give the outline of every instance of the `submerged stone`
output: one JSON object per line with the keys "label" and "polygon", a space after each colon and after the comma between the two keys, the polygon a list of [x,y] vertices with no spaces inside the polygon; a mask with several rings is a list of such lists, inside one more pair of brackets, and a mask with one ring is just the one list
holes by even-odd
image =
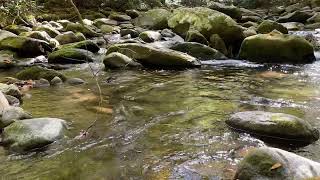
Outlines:
{"label": "submerged stone", "polygon": [[66,80],[66,77],[62,74],[54,70],[40,67],[36,66],[32,66],[34,67],[30,67],[23,70],[18,73],[17,73],[16,77],[21,80],[37,80],[42,79],[42,78],[47,80],[50,81],[55,77],[58,77],[62,79],[62,80]]}
{"label": "submerged stone", "polygon": [[117,52],[114,52],[109,54],[104,58],[103,62],[106,68],[115,69],[120,68],[137,67],[141,66],[142,65],[136,62],[132,59],[127,56]]}

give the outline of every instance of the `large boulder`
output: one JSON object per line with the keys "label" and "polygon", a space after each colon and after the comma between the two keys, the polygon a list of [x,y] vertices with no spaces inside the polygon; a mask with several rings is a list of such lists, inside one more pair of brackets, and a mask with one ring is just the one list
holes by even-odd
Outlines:
{"label": "large boulder", "polygon": [[71,48],[65,48],[56,51],[52,53],[48,56],[48,62],[54,64],[77,64],[89,62],[93,62],[94,60],[94,54],[91,52],[83,49]]}
{"label": "large boulder", "polygon": [[65,29],[67,31],[79,32],[86,36],[87,37],[91,38],[92,37],[98,37],[100,34],[94,31],[90,26],[84,25],[77,23],[68,23]]}
{"label": "large boulder", "polygon": [[196,42],[206,45],[210,44],[209,43],[207,40],[199,31],[195,30],[189,30],[186,35],[185,41],[186,40],[188,42]]}
{"label": "large boulder", "polygon": [[130,58],[127,56],[117,52],[113,52],[104,57],[103,62],[106,68],[115,69],[121,68],[134,67],[138,67],[142,65],[136,62],[131,58]]}
{"label": "large boulder", "polygon": [[8,26],[7,26],[3,29],[5,30],[13,33],[17,35],[18,35],[23,32],[28,32],[33,30],[31,28],[19,25],[10,25]]}
{"label": "large boulder", "polygon": [[38,26],[33,29],[36,31],[43,31],[47,32],[47,35],[48,33],[50,37],[55,38],[58,34],[59,36],[60,32],[51,26],[49,25],[40,25],[42,26]]}
{"label": "large boulder", "polygon": [[277,21],[281,23],[292,22],[297,22],[304,23],[310,18],[314,15],[313,14],[308,12],[302,11],[296,11],[294,12],[293,12],[279,18]]}
{"label": "large boulder", "polygon": [[240,51],[239,58],[253,61],[257,62],[268,63],[310,63],[315,61],[314,50],[312,45],[305,39],[301,37],[293,35],[285,35],[279,32],[274,31],[268,34],[260,34],[248,37],[242,43]]}
{"label": "large boulder", "polygon": [[226,56],[217,50],[205,45],[199,43],[193,42],[183,42],[181,43],[177,43],[170,48],[170,49],[186,53],[200,60],[216,60],[227,59]]}
{"label": "large boulder", "polygon": [[164,29],[168,27],[168,18],[170,15],[172,13],[165,9],[153,9],[146,12],[140,14],[140,16],[135,19],[134,20],[134,24],[137,26],[150,29],[156,30],[160,30]]}
{"label": "large boulder", "polygon": [[280,143],[296,143],[292,145],[302,145],[307,143],[311,143],[319,139],[319,131],[314,128],[306,121],[297,117],[291,115],[280,113],[276,113],[257,111],[248,111],[246,112],[241,112],[233,114],[226,122],[230,127],[235,129],[241,131],[247,132],[265,138],[276,139],[284,142]]}
{"label": "large boulder", "polygon": [[50,43],[51,38],[47,32],[43,31],[32,31],[28,32],[24,32],[19,35],[22,36],[36,39],[45,41],[49,43]]}
{"label": "large boulder", "polygon": [[13,123],[14,121],[28,119],[32,118],[32,115],[29,113],[25,111],[21,108],[20,107],[16,107],[10,106],[12,107],[5,108],[2,113],[2,117],[0,117],[0,129],[4,128]]}
{"label": "large boulder", "polygon": [[143,65],[148,66],[150,66],[158,68],[182,68],[195,67],[200,66],[200,62],[195,58],[187,54],[172,50],[163,48],[156,48],[148,45],[136,43],[129,43],[125,44],[119,44],[109,47],[107,54],[109,54],[113,52],[118,52],[123,54],[135,60]]}
{"label": "large boulder", "polygon": [[312,161],[308,159],[286,151],[280,149],[267,147],[263,147],[252,150],[240,163],[234,179],[245,180],[260,180],[264,179],[267,180],[271,179],[284,180],[295,180],[312,179],[320,176],[320,163]]}
{"label": "large boulder", "polygon": [[288,29],[279,23],[278,23],[274,21],[268,20],[264,20],[258,27],[257,29],[258,33],[264,34],[272,32],[273,30],[277,30],[282,33],[284,34],[288,34]]}
{"label": "large boulder", "polygon": [[34,66],[25,69],[16,74],[16,77],[21,80],[36,80],[45,79],[49,81],[51,81],[54,77],[58,77],[62,79],[64,82],[66,79],[66,77],[61,73],[57,71],[51,69],[43,68],[38,66]]}
{"label": "large boulder", "polygon": [[187,32],[191,29],[197,30],[209,40],[212,34],[217,34],[224,40],[227,45],[237,43],[242,41],[244,37],[242,29],[237,24],[233,19],[226,15],[220,12],[207,8],[199,7],[194,8],[179,8],[174,10],[173,15],[169,18],[168,23],[169,27],[173,29],[177,33],[185,37]]}
{"label": "large boulder", "polygon": [[19,99],[21,99],[22,95],[23,95],[22,93],[16,85],[12,84],[8,85],[3,83],[0,83],[0,91],[5,94],[8,95],[14,96],[15,97]]}
{"label": "large boulder", "polygon": [[228,6],[221,3],[215,2],[211,2],[213,1],[209,2],[208,6],[209,8],[223,13],[229,16],[234,19],[239,20],[242,18],[242,13],[240,9],[241,8],[239,8],[235,6]]}
{"label": "large boulder", "polygon": [[45,41],[40,40],[26,37],[18,36],[16,37],[9,37],[4,39],[0,41],[0,50],[10,50],[16,52],[19,56],[24,57],[35,57],[41,55],[46,55],[47,53],[52,51],[50,45],[50,44]]}
{"label": "large boulder", "polygon": [[84,40],[86,41],[82,41],[73,43],[66,44],[59,47],[58,49],[61,49],[74,48],[87,50],[94,53],[98,52],[100,49],[99,47],[94,41],[90,40]]}
{"label": "large boulder", "polygon": [[66,128],[66,123],[64,120],[53,118],[38,118],[36,119],[29,119],[21,121],[17,121],[5,128],[2,134],[2,141],[4,145],[8,147],[12,151],[19,152],[23,152],[37,149],[42,148],[58,140],[64,136],[64,132]]}
{"label": "large boulder", "polygon": [[0,30],[0,41],[8,37],[13,37],[17,36],[17,35],[9,31],[4,30]]}

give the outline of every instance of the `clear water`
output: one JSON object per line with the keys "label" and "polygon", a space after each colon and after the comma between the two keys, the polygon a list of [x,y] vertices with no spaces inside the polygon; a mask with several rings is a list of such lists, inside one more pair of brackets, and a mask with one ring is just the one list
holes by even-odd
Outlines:
{"label": "clear water", "polygon": [[[22,155],[9,154],[5,149],[0,149],[0,174],[3,179],[90,179],[217,179],[221,178],[231,179],[237,164],[242,158],[247,150],[253,147],[263,146],[264,143],[248,135],[232,132],[223,122],[234,112],[250,110],[257,110],[289,113],[305,119],[320,130],[319,114],[320,100],[320,62],[316,62],[310,65],[296,66],[289,65],[273,66],[258,65],[242,61],[230,60],[226,61],[209,61],[204,68],[179,71],[130,70],[100,71],[99,76],[99,81],[101,85],[103,101],[102,108],[99,108],[99,94],[93,78],[89,70],[85,68],[76,68],[63,72],[70,77],[79,77],[85,79],[89,84],[77,86],[68,86],[33,89],[28,91],[22,108],[31,112],[36,117],[55,117],[65,119],[70,126],[65,139],[52,145],[45,152]],[[320,144],[317,142],[306,147],[290,150],[316,161],[320,161]],[[87,138],[80,140],[75,138],[82,129],[86,129],[97,117],[98,120]],[[0,73],[0,79],[11,74],[7,73]]]}

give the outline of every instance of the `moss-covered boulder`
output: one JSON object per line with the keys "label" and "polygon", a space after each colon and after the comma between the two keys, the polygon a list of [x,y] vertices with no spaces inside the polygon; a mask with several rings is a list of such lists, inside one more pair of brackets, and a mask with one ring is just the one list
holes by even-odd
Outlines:
{"label": "moss-covered boulder", "polygon": [[90,40],[86,40],[84,41],[83,41],[72,43],[67,44],[63,45],[58,48],[59,49],[74,48],[87,50],[94,53],[98,52],[100,49],[98,45],[94,41]]}
{"label": "moss-covered boulder", "polygon": [[99,28],[103,25],[106,25],[115,26],[119,25],[119,22],[118,21],[105,18],[98,18],[100,19],[96,19],[93,23],[93,25],[94,25]]}
{"label": "moss-covered boulder", "polygon": [[117,29],[113,26],[109,25],[101,25],[100,27],[101,33],[105,33],[106,34],[111,33]]}
{"label": "moss-covered boulder", "polygon": [[8,26],[7,26],[3,29],[5,30],[13,33],[17,35],[21,34],[23,32],[27,32],[32,31],[32,29],[28,27],[19,25],[10,25]]}
{"label": "moss-covered boulder", "polygon": [[36,66],[34,66],[25,69],[16,74],[16,77],[21,80],[34,80],[45,79],[49,81],[51,81],[54,77],[58,77],[64,81],[67,79],[66,76],[59,72],[54,70],[40,67]]}
{"label": "moss-covered boulder", "polygon": [[65,48],[61,49],[51,53],[48,57],[48,62],[54,64],[79,64],[89,62],[93,62],[94,60],[94,54],[91,52],[87,50],[74,48]]}
{"label": "moss-covered boulder", "polygon": [[232,44],[240,42],[244,39],[243,34],[241,27],[237,25],[237,23],[230,17],[222,13],[208,8],[197,7],[195,8],[179,8],[174,10],[173,15],[169,18],[168,23],[169,27],[173,29],[177,33],[185,37],[187,32],[191,29],[197,30],[208,39],[209,39],[212,34],[217,34],[224,40],[227,45]]}
{"label": "moss-covered boulder", "polygon": [[228,53],[227,47],[226,46],[222,38],[217,34],[213,34],[212,36],[211,34],[210,41],[210,46],[215,49],[224,54],[225,55],[229,54]]}
{"label": "moss-covered boulder", "polygon": [[320,163],[312,161],[306,158],[302,157],[290,152],[285,151],[280,149],[267,147],[262,147],[250,151],[249,153],[240,163],[234,179],[244,180],[273,179],[290,180],[297,179],[295,180],[312,179],[320,176]]}
{"label": "moss-covered boulder", "polygon": [[83,34],[84,35],[89,38],[94,37],[98,37],[100,34],[96,32],[89,26],[84,25],[77,23],[68,23],[68,24],[65,29],[67,31],[79,32]]}
{"label": "moss-covered boulder", "polygon": [[17,35],[9,31],[4,30],[0,30],[0,41],[8,37],[13,37],[17,36]]}
{"label": "moss-covered boulder", "polygon": [[70,31],[66,32],[65,32],[55,37],[56,40],[62,45],[70,43],[72,43],[80,41],[80,40],[74,32]]}
{"label": "moss-covered boulder", "polygon": [[319,139],[319,131],[313,127],[306,121],[297,117],[291,115],[280,113],[274,113],[258,111],[249,111],[245,112],[241,112],[233,114],[226,122],[230,127],[240,131],[242,131],[266,138],[276,139],[284,143],[296,145],[305,144],[311,143]]}
{"label": "moss-covered boulder", "polygon": [[0,91],[5,94],[8,95],[15,97],[19,99],[21,99],[21,98],[23,94],[22,93],[16,85],[12,84],[8,85],[3,83],[0,83]]}
{"label": "moss-covered boulder", "polygon": [[215,2],[211,2],[213,1],[209,2],[208,6],[209,8],[223,13],[229,16],[234,19],[239,20],[241,20],[242,16],[242,12],[241,12],[240,8],[239,8],[235,6],[228,6],[221,3]]}
{"label": "moss-covered boulder", "polygon": [[111,13],[108,18],[112,20],[115,20],[121,22],[126,21],[130,21],[131,19],[131,17],[125,14],[115,13],[116,12],[112,13]]}
{"label": "moss-covered boulder", "polygon": [[217,50],[205,45],[199,43],[193,42],[184,42],[182,43],[178,43],[172,46],[170,49],[186,53],[200,60],[217,60],[226,59],[226,56]]}
{"label": "moss-covered boulder", "polygon": [[170,16],[171,12],[165,9],[153,9],[146,12],[140,14],[140,16],[135,19],[134,20],[134,24],[139,27],[155,30],[160,30],[164,29],[168,27],[168,17]]}
{"label": "moss-covered boulder", "polygon": [[127,56],[117,52],[113,52],[104,57],[103,62],[106,68],[115,69],[122,68],[139,67],[142,65],[136,62],[131,58],[130,58]]}
{"label": "moss-covered boulder", "polygon": [[32,115],[29,113],[25,111],[21,108],[19,107],[15,107],[11,106],[9,107],[4,109],[1,117],[1,112],[0,115],[0,129],[2,129],[8,126],[14,122],[18,120],[21,120],[28,119],[32,118]]}
{"label": "moss-covered boulder", "polygon": [[151,66],[155,68],[182,68],[195,67],[200,66],[200,62],[195,58],[187,54],[172,50],[163,48],[155,48],[151,46],[143,44],[135,43],[129,43],[125,44],[119,44],[109,47],[107,54],[109,54],[113,52],[118,52],[123,54],[131,58],[145,66]]}
{"label": "moss-covered boulder", "polygon": [[248,37],[242,43],[239,56],[241,59],[245,59],[257,62],[268,63],[310,63],[315,61],[314,50],[313,46],[305,39],[301,37],[293,35],[285,35],[279,32],[272,31],[274,32],[267,34],[260,34]]}
{"label": "moss-covered boulder", "polygon": [[38,118],[36,119],[29,119],[21,121],[17,121],[5,128],[2,134],[2,141],[6,147],[8,147],[10,151],[23,152],[37,149],[42,148],[64,137],[64,132],[66,129],[66,123],[64,120],[53,118]]}
{"label": "moss-covered boulder", "polygon": [[277,30],[282,33],[284,34],[288,34],[288,29],[279,23],[276,22],[271,20],[264,20],[258,27],[257,29],[258,33],[265,34],[272,32],[273,30]]}
{"label": "moss-covered boulder", "polygon": [[4,39],[0,41],[0,50],[10,50],[17,53],[19,56],[24,57],[33,57],[41,55],[46,55],[47,53],[52,51],[50,44],[45,41],[40,40],[26,37],[18,36],[16,37],[9,37]]}
{"label": "moss-covered boulder", "polygon": [[209,44],[207,40],[199,31],[195,30],[189,30],[186,35],[186,36],[185,40],[188,42],[195,42],[200,43],[206,45],[208,45]]}
{"label": "moss-covered boulder", "polygon": [[32,31],[28,32],[24,32],[19,35],[22,36],[36,39],[45,41],[49,43],[50,43],[51,37],[44,31]]}
{"label": "moss-covered boulder", "polygon": [[33,29],[36,31],[43,31],[48,33],[50,37],[55,38],[58,34],[59,36],[60,32],[51,26],[49,25],[40,25],[42,26],[38,26]]}
{"label": "moss-covered boulder", "polygon": [[141,13],[137,10],[133,9],[129,9],[124,12],[129,16],[134,19],[135,18],[137,18],[140,14]]}
{"label": "moss-covered boulder", "polygon": [[139,38],[145,42],[149,43],[161,40],[162,36],[161,33],[160,33],[156,31],[145,31],[141,33],[140,32]]}
{"label": "moss-covered boulder", "polygon": [[309,12],[303,11],[297,11],[290,13],[281,17],[276,21],[282,23],[291,22],[297,22],[304,23],[310,18],[314,15],[313,14]]}

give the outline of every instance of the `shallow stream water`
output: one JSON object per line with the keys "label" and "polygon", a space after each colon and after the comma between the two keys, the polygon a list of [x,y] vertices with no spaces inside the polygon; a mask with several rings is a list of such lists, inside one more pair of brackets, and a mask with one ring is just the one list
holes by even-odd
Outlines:
{"label": "shallow stream water", "polygon": [[[69,125],[67,137],[63,140],[52,145],[45,152],[22,155],[10,154],[4,149],[0,149],[0,174],[3,179],[91,179],[216,179],[231,179],[236,169],[236,165],[250,148],[265,145],[263,142],[248,135],[234,132],[227,127],[224,121],[234,112],[253,110],[257,110],[288,113],[305,119],[320,130],[320,62],[299,66],[287,65],[275,66],[256,64],[243,61],[231,60],[224,61],[207,61],[205,66],[200,69],[192,69],[180,71],[133,70],[99,71],[99,81],[101,86],[103,102],[99,109],[99,93],[97,87],[88,67],[81,66],[63,71],[68,77],[79,77],[85,79],[89,84],[77,86],[67,86],[33,89],[26,91],[23,108],[32,113],[34,117],[54,117],[65,119]],[[320,143],[317,142],[306,147],[295,149],[285,149],[320,162]],[[97,118],[97,122],[90,131],[88,137],[84,139],[74,139],[79,135],[80,131],[90,126]],[[11,72],[2,73],[0,75],[0,80],[7,76],[12,76]]]}

